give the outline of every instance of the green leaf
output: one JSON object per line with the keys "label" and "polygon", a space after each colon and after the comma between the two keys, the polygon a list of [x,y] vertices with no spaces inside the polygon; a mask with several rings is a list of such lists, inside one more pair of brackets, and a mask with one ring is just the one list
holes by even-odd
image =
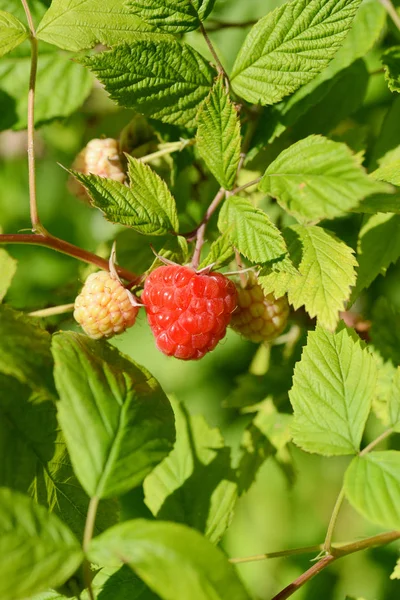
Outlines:
{"label": "green leaf", "polygon": [[285,242],[280,232],[265,212],[253,206],[250,201],[238,196],[231,196],[224,203],[219,216],[218,227],[222,234],[227,234],[232,244],[236,247],[238,251],[250,260],[257,263],[265,263],[271,261],[275,261],[283,256],[287,251]]}
{"label": "green leaf", "polygon": [[110,47],[120,43],[133,41],[138,32],[148,31],[152,29],[131,13],[126,6],[124,0],[103,0],[100,7],[98,0],[53,0],[38,27],[37,32],[39,39],[43,40],[66,50],[76,51],[91,48],[100,43]]}
{"label": "green leaf", "polygon": [[390,264],[394,263],[400,258],[400,215],[388,213],[379,213],[364,218],[363,224],[359,232],[357,248],[357,259],[359,266],[356,285],[352,293],[352,302],[356,299],[362,290],[369,287],[370,285],[379,274],[385,274]]}
{"label": "green leaf", "polygon": [[154,469],[144,482],[146,504],[158,519],[184,523],[200,531],[216,545],[231,522],[237,497],[237,487],[234,474],[231,468],[229,448],[224,446],[224,441],[218,429],[212,429],[201,415],[191,416],[181,404],[174,402],[177,438],[174,448],[168,457]]}
{"label": "green leaf", "polygon": [[279,413],[271,400],[266,400],[262,404],[254,419],[247,427],[244,433],[241,444],[241,452],[240,461],[238,466],[239,492],[241,494],[245,491],[249,490],[255,479],[260,468],[267,458],[275,454],[285,446],[291,439],[290,426],[293,418],[292,415]]}
{"label": "green leaf", "polygon": [[396,579],[400,579],[400,558],[399,558],[396,563],[395,567],[391,575],[390,574],[390,579],[392,580]]}
{"label": "green leaf", "polygon": [[149,7],[149,0],[129,0],[127,4],[131,12],[147,23],[169,33],[181,33],[193,30],[199,27],[202,20],[204,20],[212,10],[215,0],[152,0]]}
{"label": "green leaf", "polygon": [[15,600],[64,583],[75,571],[81,563],[83,558],[82,552],[77,540],[72,533],[56,516],[49,513],[43,508],[27,497],[6,488],[0,488],[0,571],[2,575],[0,579],[0,597],[4,600]]}
{"label": "green leaf", "polygon": [[379,398],[380,404],[379,413],[378,417],[384,416],[384,424],[388,427],[392,427],[395,431],[400,432],[400,367],[395,368],[390,363],[385,363],[386,368],[388,364],[390,368],[388,375],[389,381],[386,385],[385,394]]}
{"label": "green leaf", "polygon": [[164,522],[153,522],[138,519],[117,525],[92,541],[89,552],[90,559],[99,564],[116,564],[122,561],[130,566],[148,586],[165,600],[229,600],[250,600],[233,567],[222,552],[197,532],[179,524]]}
{"label": "green leaf", "polygon": [[353,331],[343,327],[337,334],[329,333],[319,326],[315,331],[308,334],[307,344],[304,349],[301,360],[295,367],[292,388],[289,395],[294,411],[294,420],[292,430],[294,442],[304,450],[327,456],[353,454],[358,453],[366,421],[369,414],[376,384],[377,370],[373,357],[367,351],[364,344]]}
{"label": "green leaf", "polygon": [[372,173],[371,172],[371,177],[378,180],[387,182],[400,187],[400,158],[397,158],[392,161],[386,163]]}
{"label": "green leaf", "polygon": [[211,172],[223,188],[230,190],[234,185],[240,158],[241,139],[240,134],[240,124],[237,111],[230,99],[221,76],[217,81],[210,94],[201,107],[198,114],[198,127],[196,139],[199,152]]}
{"label": "green leaf", "polygon": [[[39,52],[39,57],[35,101],[35,124],[39,125],[54,119],[68,116],[80,107],[90,92],[93,79],[89,71],[70,59],[69,55],[52,52]],[[15,129],[25,129],[27,125],[27,93],[22,93],[22,90],[27,90],[29,85],[30,55],[26,53],[22,56],[7,56],[0,61],[0,91],[4,92],[14,100],[14,114],[12,123],[1,123],[3,129],[11,126]]]}
{"label": "green leaf", "polygon": [[273,104],[308,82],[326,66],[342,44],[350,27],[361,0],[295,0],[285,4],[268,14],[251,29],[238,55],[234,65],[231,79],[234,91],[250,103]]}
{"label": "green leaf", "polygon": [[396,192],[391,194],[374,194],[365,198],[360,204],[353,209],[353,212],[369,214],[375,214],[378,212],[383,213],[387,213],[387,212],[399,214],[400,212],[400,192]]}
{"label": "green leaf", "polygon": [[129,156],[129,169],[130,183],[129,187],[117,181],[95,175],[84,175],[76,171],[70,171],[77,180],[85,186],[93,201],[93,205],[100,209],[108,220],[114,223],[119,223],[131,227],[140,233],[150,235],[163,235],[178,230],[179,226],[175,202],[165,182],[147,165]]}
{"label": "green leaf", "polygon": [[5,305],[0,305],[0,372],[12,376],[36,390],[45,388],[51,392],[55,391],[52,373],[53,363],[50,350],[50,335],[38,325],[36,320],[16,311]]}
{"label": "green leaf", "polygon": [[7,12],[0,10],[0,57],[12,50],[26,39],[29,34],[27,29],[24,24],[19,21],[15,16]]}
{"label": "green leaf", "polygon": [[[124,565],[122,567],[113,573],[105,581],[98,592],[98,600],[158,600],[159,597],[154,594],[132,571],[128,566]],[[107,569],[102,569],[102,572],[107,571]],[[98,582],[96,577],[95,584]]]}
{"label": "green leaf", "polygon": [[0,248],[0,302],[2,301],[11,283],[16,271],[17,267],[17,261],[10,256],[5,250]]}
{"label": "green leaf", "polygon": [[150,37],[141,36],[129,45],[123,44],[110,51],[88,57],[82,63],[92,69],[99,79],[104,84],[112,99],[122,106],[133,109],[146,115],[165,122],[188,127],[194,127],[197,111],[202,101],[208,94],[213,83],[214,72],[207,61],[192,47],[171,37],[157,41]]}
{"label": "green leaf", "polygon": [[371,338],[374,345],[384,359],[392,362],[395,366],[400,365],[400,311],[395,309],[384,296],[375,303],[372,314]]}
{"label": "green leaf", "polygon": [[[31,389],[11,377],[0,374],[0,453],[2,459],[0,463],[0,486],[6,486],[18,491],[31,495],[33,499],[55,513],[68,525],[78,538],[82,538],[88,509],[89,499],[74,475],[63,436],[57,422],[55,402],[43,393],[33,393]],[[114,524],[117,519],[117,507],[115,502],[103,501],[99,507],[95,526],[97,534]]]}
{"label": "green leaf", "polygon": [[277,199],[283,208],[300,220],[313,221],[340,216],[356,206],[363,197],[381,190],[381,186],[369,178],[361,166],[359,155],[353,155],[347,146],[320,136],[311,135],[287,148],[268,167],[260,184],[260,188],[271,196]]}
{"label": "green leaf", "polygon": [[339,311],[344,309],[344,305],[350,295],[350,288],[355,282],[355,270],[356,262],[353,255],[353,250],[331,233],[318,226],[310,226],[294,225],[284,230],[284,235],[293,264],[298,268],[298,274],[270,272],[259,277],[259,282],[266,293],[273,292],[275,296],[279,297],[287,293],[289,301],[296,310],[303,305],[311,317],[316,317],[319,324],[331,331],[335,329],[339,319]]}
{"label": "green leaf", "polygon": [[359,58],[363,58],[373,46],[381,34],[386,22],[386,10],[377,0],[364,0],[361,4],[354,19],[352,26],[341,47],[327,67],[308,83],[300,88],[292,95],[271,110],[268,134],[263,136],[263,143],[270,141],[281,134],[284,130],[297,122],[300,115],[304,114],[310,107],[320,104],[322,110],[325,106],[323,101],[334,85],[340,81],[340,73],[349,67]]}
{"label": "green leaf", "polygon": [[382,62],[384,66],[385,75],[388,85],[389,89],[393,92],[400,92],[400,46],[396,46],[390,48],[383,53],[382,58]]}
{"label": "green leaf", "polygon": [[214,270],[220,268],[226,264],[230,262],[230,261],[234,255],[234,251],[232,243],[227,233],[225,233],[219,237],[212,243],[208,254],[201,262],[199,266],[199,270],[206,266],[213,265]]}
{"label": "green leaf", "polygon": [[345,476],[345,489],[346,497],[356,510],[369,520],[386,528],[400,528],[400,452],[388,450],[386,451],[375,451],[360,457],[354,458],[347,470]]}
{"label": "green leaf", "polygon": [[155,379],[145,370],[107,344],[94,341],[83,335],[66,332],[54,336],[52,348],[55,361],[55,378],[60,397],[58,408],[59,421],[65,436],[75,473],[88,495],[102,498],[120,495],[141,483],[145,477],[170,451],[175,437],[173,413],[168,401]]}

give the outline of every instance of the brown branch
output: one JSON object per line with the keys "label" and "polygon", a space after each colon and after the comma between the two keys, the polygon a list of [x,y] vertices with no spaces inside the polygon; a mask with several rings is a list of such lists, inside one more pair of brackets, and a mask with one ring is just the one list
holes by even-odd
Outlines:
{"label": "brown branch", "polygon": [[[95,254],[85,250],[56,237],[46,234],[0,234],[0,244],[27,244],[43,246],[73,257],[84,262],[94,265],[104,270],[109,270],[109,265],[108,260],[102,258]],[[116,266],[116,269],[119,276],[127,281],[132,285],[140,282],[141,277],[122,267]]]}

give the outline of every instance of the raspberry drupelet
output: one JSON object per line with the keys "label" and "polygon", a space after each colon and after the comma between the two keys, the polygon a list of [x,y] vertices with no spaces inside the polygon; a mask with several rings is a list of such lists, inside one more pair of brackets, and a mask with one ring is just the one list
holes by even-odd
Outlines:
{"label": "raspberry drupelet", "polygon": [[251,275],[245,288],[237,286],[238,296],[238,304],[236,309],[232,316],[230,326],[236,331],[248,339],[256,343],[272,340],[282,333],[286,326],[289,313],[289,307],[286,295],[276,299],[272,293],[265,295],[255,276]]}
{"label": "raspberry drupelet", "polygon": [[164,354],[185,360],[194,360],[202,358],[205,354],[214,349],[218,343],[224,336],[237,302],[237,295],[235,286],[229,279],[219,273],[204,274],[187,267],[177,265],[175,266],[160,266],[147,277],[141,299],[145,306],[149,324],[155,337],[157,346]]}
{"label": "raspberry drupelet", "polygon": [[75,304],[74,317],[84,330],[87,335],[94,339],[107,338],[124,331],[135,323],[138,307],[132,304],[129,293],[119,281],[106,271],[100,271],[89,275],[80,294],[76,297]]}

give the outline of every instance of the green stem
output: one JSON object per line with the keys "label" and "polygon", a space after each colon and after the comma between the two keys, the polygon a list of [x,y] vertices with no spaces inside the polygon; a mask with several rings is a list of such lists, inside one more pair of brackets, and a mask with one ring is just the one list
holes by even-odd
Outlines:
{"label": "green stem", "polygon": [[[97,496],[93,496],[90,500],[86,520],[83,538],[83,544],[82,544],[84,553],[87,554],[94,530],[95,522],[99,503],[99,499]],[[95,596],[91,584],[92,580],[89,562],[86,557],[83,567],[85,585],[87,589],[90,600],[95,600]]]}
{"label": "green stem", "polygon": [[201,252],[205,239],[205,232],[208,222],[215,211],[218,207],[221,202],[226,196],[226,191],[224,188],[220,188],[214,199],[210,205],[201,223],[197,229],[196,236],[196,244],[191,263],[193,268],[196,270],[200,262]]}
{"label": "green stem", "polygon": [[228,83],[229,85],[229,78],[220,60],[210,39],[204,27],[203,23],[200,23],[200,30],[206,42],[215,61],[219,74],[222,74]]}
{"label": "green stem", "polygon": [[327,531],[323,547],[326,553],[330,553],[331,549],[332,542],[332,538],[334,530],[341,507],[345,496],[344,487],[342,487],[340,491],[333,509]]}
{"label": "green stem", "polygon": [[74,303],[69,303],[71,304],[60,305],[34,311],[28,313],[28,316],[35,317],[47,317],[55,315],[63,314],[67,312],[70,312],[74,310]]}
{"label": "green stem", "polygon": [[395,7],[392,3],[391,0],[380,0],[380,2],[384,7],[395,25],[400,31],[400,17]]}
{"label": "green stem", "polygon": [[278,558],[304,554],[308,553],[312,553],[319,552],[323,549],[323,545],[316,545],[312,546],[286,550],[256,555],[246,557],[232,558],[228,560],[232,563],[237,564],[258,561],[268,559]]}
{"label": "green stem", "polygon": [[160,146],[159,150],[152,153],[146,155],[137,159],[141,162],[146,163],[150,162],[155,159],[165,155],[171,154],[171,153],[183,150],[186,147],[194,144],[196,140],[183,140],[185,141],[174,142],[168,143]]}
{"label": "green stem", "polygon": [[[102,258],[97,255],[56,237],[47,233],[45,234],[0,234],[0,244],[26,244],[37,245],[47,247],[59,252],[73,257],[84,262],[94,265],[104,270],[109,270],[109,265],[108,260]],[[140,276],[122,267],[116,266],[117,273],[122,278],[134,285],[140,281]]]}
{"label": "green stem", "polygon": [[381,442],[394,432],[393,428],[388,428],[374,440],[363,449],[359,454],[360,457],[364,456],[372,450]]}

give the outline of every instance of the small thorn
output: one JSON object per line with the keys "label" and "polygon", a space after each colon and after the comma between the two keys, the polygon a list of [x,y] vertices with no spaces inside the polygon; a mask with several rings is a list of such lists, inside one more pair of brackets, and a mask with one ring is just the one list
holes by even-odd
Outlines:
{"label": "small thorn", "polygon": [[128,290],[126,290],[129,299],[132,305],[136,307],[144,307],[145,305],[139,302],[137,298],[133,293]]}
{"label": "small thorn", "polygon": [[213,268],[216,264],[216,262],[212,263],[211,264],[204,267],[202,269],[196,270],[196,274],[208,274]]}
{"label": "small thorn", "polygon": [[116,257],[116,241],[114,241],[112,247],[109,260],[109,268],[110,274],[112,278],[118,281],[122,284],[122,283],[118,274],[115,267]]}

